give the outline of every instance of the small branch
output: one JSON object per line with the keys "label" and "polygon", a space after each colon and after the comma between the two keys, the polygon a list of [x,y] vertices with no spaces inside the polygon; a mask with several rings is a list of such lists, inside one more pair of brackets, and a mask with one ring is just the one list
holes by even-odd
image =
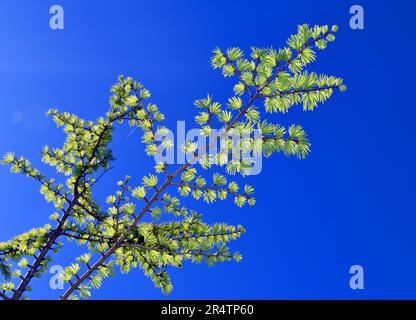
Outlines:
{"label": "small branch", "polygon": [[10,300],[10,298],[6,295],[4,293],[0,292],[0,298],[2,298],[4,300]]}

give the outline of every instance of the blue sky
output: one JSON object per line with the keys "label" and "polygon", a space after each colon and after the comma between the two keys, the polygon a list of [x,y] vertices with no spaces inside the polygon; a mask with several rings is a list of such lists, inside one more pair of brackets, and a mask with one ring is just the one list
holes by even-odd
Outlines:
{"label": "blue sky", "polygon": [[[214,268],[187,264],[180,270],[170,271],[175,287],[170,299],[214,298],[311,299],[416,298],[416,268],[415,151],[413,147],[415,110],[413,92],[415,67],[412,61],[415,47],[412,24],[414,8],[411,1],[397,1],[389,6],[375,1],[231,1],[73,1],[23,1],[0,3],[0,109],[0,154],[12,150],[27,157],[46,172],[53,172],[41,164],[39,152],[44,145],[59,146],[64,136],[42,114],[52,106],[92,120],[107,110],[110,87],[118,74],[132,75],[152,91],[152,99],[167,116],[167,124],[173,126],[177,120],[185,120],[191,126],[196,111],[191,102],[209,93],[222,102],[231,95],[233,82],[225,79],[208,64],[213,47],[282,46],[299,23],[340,25],[337,41],[320,54],[310,70],[343,77],[349,90],[336,96],[310,114],[295,110],[287,115],[274,117],[283,124],[300,123],[307,131],[312,143],[312,153],[306,161],[277,155],[264,161],[262,175],[247,178],[256,189],[257,206],[240,209],[223,202],[207,207],[201,205],[208,221],[222,221],[246,226],[247,234],[231,246],[244,254],[244,262],[218,265]],[[10,174],[6,168],[0,168],[0,242],[45,222],[53,209],[39,195],[37,184],[24,177]],[[117,159],[115,168],[102,182],[96,196],[103,197],[111,193],[117,180],[130,173],[137,183],[153,162],[145,156],[137,135],[128,136],[129,129],[122,128],[116,131],[113,146]],[[128,275],[106,280],[101,291],[94,292],[94,298],[142,299],[163,298],[141,271],[137,270]],[[54,4],[61,4],[65,11],[65,30],[54,31],[49,28],[49,7]],[[349,7],[358,3],[365,8],[365,30],[349,29]],[[349,287],[349,267],[356,264],[363,265],[365,273],[365,289],[353,291]],[[46,280],[35,280],[33,298],[55,298],[61,293],[50,289]],[[57,257],[56,264],[70,263],[78,249],[68,248],[65,255]]]}

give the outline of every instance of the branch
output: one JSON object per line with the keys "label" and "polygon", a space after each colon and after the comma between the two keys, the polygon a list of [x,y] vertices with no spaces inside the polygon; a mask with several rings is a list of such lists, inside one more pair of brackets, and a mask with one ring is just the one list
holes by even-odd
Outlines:
{"label": "branch", "polygon": [[[19,300],[26,290],[30,282],[33,278],[55,242],[62,234],[66,220],[70,217],[75,205],[79,205],[78,201],[80,196],[81,198],[85,189],[80,194],[78,190],[82,177],[81,173],[77,178],[74,184],[74,196],[61,218],[57,227],[52,231],[46,244],[40,251],[40,252],[36,257],[34,262],[29,269],[11,298],[13,300]],[[102,141],[106,133],[112,126],[113,122],[117,121],[119,117],[123,117],[131,111],[128,110],[119,116],[108,120],[108,121],[104,126],[98,137],[90,156],[82,167],[82,172],[86,172],[99,151],[101,146]],[[139,98],[138,104],[142,101]],[[99,180],[102,175],[98,178]]]}
{"label": "branch", "polygon": [[[155,192],[150,199],[146,199],[146,203],[134,219],[126,230],[108,250],[90,267],[81,276],[77,276],[74,283],[70,282],[70,286],[60,298],[61,300],[65,300],[69,298],[75,290],[77,290],[84,281],[90,279],[90,275],[106,263],[106,262],[118,248],[122,247],[126,238],[128,233],[136,227],[144,214],[148,212],[154,202],[158,200],[160,196],[168,186],[172,185],[172,180],[185,171],[190,166],[194,165],[196,159],[197,160],[207,153],[207,148],[200,153],[196,154],[188,161],[171,174],[167,173],[167,177],[163,184],[159,187],[155,188]],[[236,116],[224,127],[225,131],[215,137],[217,138],[226,135],[228,130],[232,128],[247,111],[256,99],[263,97],[261,93],[263,89],[267,86],[284,70],[296,59],[301,55],[303,50],[312,45],[319,40],[324,38],[330,33],[327,32],[310,42],[304,44],[304,46],[299,50],[295,56],[287,60],[286,64],[278,68],[275,74],[271,76],[261,87],[254,85],[256,92],[253,94],[250,90],[246,90],[249,96],[249,99],[243,108],[241,108]],[[249,89],[247,84],[243,81],[245,88]],[[242,79],[241,74],[237,73],[241,81]],[[215,142],[211,142],[213,145]]]}
{"label": "branch", "polygon": [[317,86],[312,88],[298,89],[300,90],[296,89],[283,91],[277,91],[276,94],[268,95],[262,95],[262,97],[266,97],[271,98],[278,97],[276,96],[282,97],[287,95],[304,93],[315,92],[317,92],[332,89],[336,89],[339,87],[335,85],[331,86],[325,86],[321,87]]}
{"label": "branch", "polygon": [[35,275],[42,263],[51,249],[56,240],[61,234],[63,225],[64,225],[72,210],[75,203],[71,203],[71,205],[65,210],[64,214],[59,223],[57,228],[52,231],[46,244],[41,250],[37,256],[34,262],[30,267],[26,274],[22,279],[17,289],[11,298],[13,300],[19,300],[22,296],[26,290],[30,282]]}
{"label": "branch", "polygon": [[[152,197],[147,201],[145,205],[133,221],[127,230],[127,232],[122,235],[113,246],[108,249],[97,262],[92,265],[88,270],[73,283],[70,286],[64,294],[59,298],[62,300],[67,300],[71,295],[85,280],[89,278],[92,273],[98,269],[101,265],[105,263],[108,258],[122,245],[125,238],[127,234],[135,228],[144,214],[148,211],[153,203],[158,200],[159,196],[166,188],[172,184],[172,180],[183,172],[187,168],[193,164],[192,162],[197,159],[204,155],[206,153],[200,153],[184,164],[179,168],[167,177],[167,178],[161,187],[156,189],[156,191]],[[259,92],[257,92],[247,103],[245,107],[241,110],[233,121],[225,127],[226,131],[222,133],[218,136],[222,136],[226,134],[227,130],[231,128],[234,123],[242,116],[247,108],[253,103],[255,99],[259,97]]]}
{"label": "branch", "polygon": [[10,300],[10,298],[6,295],[4,293],[0,292],[0,298],[2,298],[4,300]]}

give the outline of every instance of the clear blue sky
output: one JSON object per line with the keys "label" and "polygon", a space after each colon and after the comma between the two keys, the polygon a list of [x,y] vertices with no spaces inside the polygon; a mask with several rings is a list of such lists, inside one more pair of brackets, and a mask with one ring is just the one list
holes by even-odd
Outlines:
{"label": "clear blue sky", "polygon": [[[282,46],[298,24],[339,24],[340,30],[336,42],[320,55],[311,70],[344,77],[349,91],[334,96],[328,103],[309,114],[294,110],[287,116],[275,116],[282,124],[299,123],[308,131],[312,144],[312,154],[304,161],[278,155],[264,162],[262,175],[249,178],[257,193],[257,206],[238,209],[230,203],[220,202],[203,210],[209,220],[244,225],[248,232],[232,246],[244,254],[244,262],[218,265],[214,267],[186,264],[182,270],[171,270],[175,288],[170,298],[346,298],[416,298],[416,212],[415,208],[416,174],[414,142],[415,136],[414,124],[416,113],[414,101],[414,9],[412,1],[396,1],[387,5],[379,1],[357,1],[365,8],[365,30],[350,30],[349,25],[349,8],[355,1],[147,1],[76,1],[72,0],[2,2],[0,6],[0,154],[10,150],[25,155],[46,172],[52,172],[41,164],[39,152],[44,145],[59,146],[64,136],[42,114],[52,106],[92,120],[107,110],[110,87],[120,73],[136,77],[152,91],[152,99],[167,116],[169,126],[177,120],[186,120],[191,125],[195,110],[191,102],[210,93],[222,101],[232,94],[232,83],[210,68],[209,60],[213,47]],[[38,185],[22,176],[12,175],[4,167],[0,169],[0,242],[45,222],[52,209],[38,193]],[[137,183],[151,165],[151,160],[145,157],[137,135],[128,136],[128,129],[117,130],[113,147],[117,158],[116,167],[103,181],[96,195],[103,197],[113,191],[115,181],[127,174],[132,175]],[[102,290],[94,293],[94,298],[119,298],[142,299],[163,297],[139,269],[130,274],[105,281]],[[61,4],[65,11],[65,30],[53,32],[49,27],[49,9],[52,4]],[[363,265],[365,272],[365,290],[355,292],[349,288],[349,267],[355,264]],[[50,290],[47,280],[35,280],[33,297],[55,298],[61,293]],[[68,248],[66,254],[57,258],[56,264],[71,262],[77,250]]]}

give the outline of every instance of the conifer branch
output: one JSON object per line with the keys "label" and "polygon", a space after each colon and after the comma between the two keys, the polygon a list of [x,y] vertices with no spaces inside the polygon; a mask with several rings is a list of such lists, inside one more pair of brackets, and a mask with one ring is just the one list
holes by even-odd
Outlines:
{"label": "conifer branch", "polygon": [[[87,252],[76,259],[77,263],[66,267],[61,277],[69,286],[59,299],[89,298],[91,289],[100,287],[102,280],[110,275],[116,265],[124,274],[139,266],[165,294],[173,289],[166,267],[180,267],[184,259],[199,262],[203,260],[210,265],[229,260],[241,261],[240,253],[231,254],[226,244],[240,237],[245,230],[240,226],[236,227],[221,223],[209,225],[202,221],[201,215],[182,206],[178,197],[171,195],[169,190],[176,190],[181,198],[190,195],[196,200],[202,199],[209,204],[219,199],[224,200],[231,194],[236,206],[255,205],[254,190],[249,184],[241,188],[235,181],[229,182],[225,175],[214,173],[211,184],[201,175],[197,175],[197,162],[203,170],[215,166],[225,166],[226,175],[239,174],[243,176],[249,174],[251,160],[244,156],[243,149],[268,157],[277,151],[304,159],[310,151],[309,138],[300,125],[292,125],[287,128],[269,122],[267,118],[260,122],[261,114],[255,104],[263,102],[266,113],[287,112],[293,106],[302,104],[305,111],[312,110],[331,97],[335,90],[345,91],[342,79],[305,71],[306,66],[317,58],[314,49],[324,49],[334,38],[337,27],[301,25],[298,32],[290,37],[285,48],[277,50],[270,48],[251,48],[251,60],[244,57],[243,51],[238,48],[231,48],[224,52],[217,48],[211,61],[214,68],[220,68],[225,77],[235,77],[238,82],[234,87],[234,96],[230,97],[225,107],[213,101],[211,96],[195,101],[195,105],[202,110],[194,119],[201,128],[201,135],[211,139],[201,150],[194,141],[187,141],[180,147],[189,158],[184,164],[176,166],[162,162],[155,165],[155,174],[147,174],[140,185],[134,188],[129,185],[129,177],[118,183],[119,189],[106,199],[107,211],[92,198],[92,189],[111,168],[110,164],[114,159],[109,147],[114,123],[128,122],[131,127],[142,129],[142,141],[147,155],[152,156],[174,147],[168,137],[160,139],[169,129],[157,124],[165,118],[156,105],[146,102],[151,93],[138,82],[122,76],[112,88],[109,110],[105,116],[94,121],[86,121],[68,113],[50,109],[49,113],[58,127],[62,127],[68,138],[61,149],[44,148],[42,152],[44,162],[56,168],[57,173],[67,175],[66,188],[43,175],[24,158],[17,158],[11,153],[6,154],[2,162],[11,166],[11,172],[22,173],[41,183],[41,192],[48,202],[52,202],[59,213],[52,214],[50,218],[56,222],[55,229],[48,225],[28,232],[0,245],[0,272],[8,282],[0,283],[0,298],[21,299],[27,291],[33,277],[45,271],[51,259],[51,253],[61,249],[60,239],[76,240],[79,245],[86,244]],[[253,134],[255,129],[260,131],[260,137],[247,137],[239,142],[241,159],[227,160],[232,152],[222,149],[214,156],[209,153],[217,142],[245,132]],[[173,214],[175,221],[159,222],[162,213]],[[147,223],[141,221],[145,214],[150,214],[155,222]],[[219,124],[220,130],[214,133],[214,124]],[[14,278],[20,280],[16,290]],[[27,259],[35,259],[30,265]]]}

